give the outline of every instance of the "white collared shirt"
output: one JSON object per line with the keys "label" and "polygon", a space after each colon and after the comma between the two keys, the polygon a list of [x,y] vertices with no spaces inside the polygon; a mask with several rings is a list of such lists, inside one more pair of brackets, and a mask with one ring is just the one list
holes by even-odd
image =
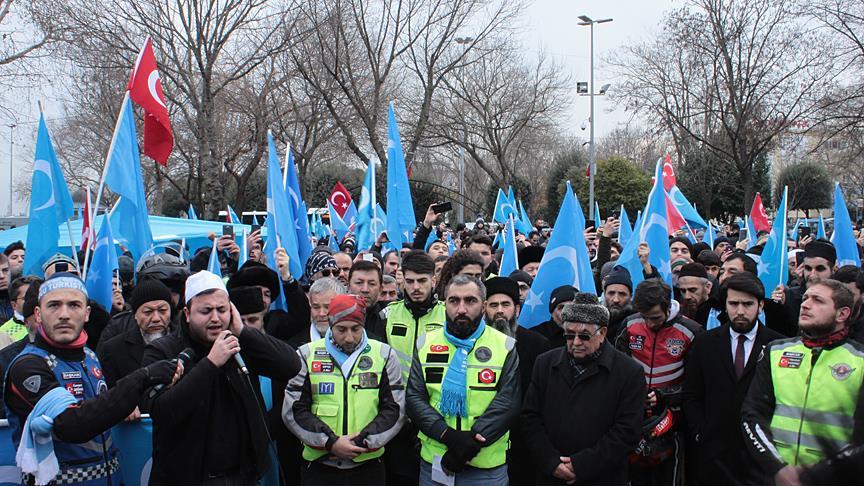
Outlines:
{"label": "white collared shirt", "polygon": [[733,365],[734,367],[734,362],[738,345],[738,337],[743,335],[747,338],[744,344],[744,360],[745,366],[748,361],[754,345],[756,335],[760,324],[757,322],[750,331],[744,334],[738,333],[730,326],[730,334]]}

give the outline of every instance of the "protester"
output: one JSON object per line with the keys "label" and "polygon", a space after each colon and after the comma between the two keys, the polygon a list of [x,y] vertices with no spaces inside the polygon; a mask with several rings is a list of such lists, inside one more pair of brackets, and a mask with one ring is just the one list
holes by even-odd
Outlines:
{"label": "protester", "polygon": [[669,244],[670,258],[674,260],[681,258],[685,259],[689,262],[693,262],[693,258],[690,240],[687,237],[679,236],[671,239]]}
{"label": "protester", "polygon": [[8,260],[10,271],[16,268],[20,268],[23,266],[25,254],[26,254],[23,242],[19,240],[12,243],[5,248],[3,252],[4,257]]}
{"label": "protester", "polygon": [[852,293],[841,283],[828,278],[810,282],[803,296],[799,321],[800,337],[781,340],[769,344],[756,366],[756,373],[742,408],[742,424],[746,443],[751,456],[778,486],[800,484],[801,466],[813,465],[852,443],[861,444],[863,430],[860,424],[864,406],[864,346],[848,337],[848,323],[854,303]]}
{"label": "protester", "polygon": [[725,261],[726,256],[735,248],[733,246],[730,242],[729,238],[724,236],[720,236],[715,238],[713,251],[721,258],[721,261]]}
{"label": "protester", "polygon": [[549,304],[550,320],[544,322],[530,329],[548,338],[551,348],[557,348],[566,346],[563,329],[563,321],[561,315],[565,304],[573,300],[579,291],[574,287],[570,285],[564,285],[557,288],[551,293]]}
{"label": "protester", "polygon": [[455,482],[507,484],[507,455],[509,430],[519,412],[518,355],[514,352],[515,340],[485,325],[482,317],[486,290],[482,282],[472,277],[454,276],[445,289],[446,323],[443,329],[431,331],[418,338],[417,353],[413,360],[406,398],[407,412],[412,421],[420,429],[421,459],[420,485],[433,485],[433,473],[455,475]]}
{"label": "protester", "polygon": [[697,445],[690,450],[697,456],[687,458],[695,467],[700,486],[725,485],[762,485],[767,480],[747,454],[743,437],[739,430],[741,407],[753,378],[756,364],[768,343],[784,336],[760,324],[758,319],[764,296],[764,286],[755,275],[744,272],[724,280],[720,293],[720,300],[724,303],[723,324],[695,338],[688,354],[684,376],[683,408],[691,436]]}
{"label": "protester", "polygon": [[339,270],[337,277],[342,283],[344,285],[348,285],[348,277],[353,261],[350,255],[344,252],[340,251],[333,254],[333,259],[334,259]]}
{"label": "protester", "polygon": [[708,317],[711,306],[709,302],[709,298],[711,294],[712,283],[704,266],[699,263],[688,263],[681,267],[678,275],[677,288],[681,297],[681,313],[704,327],[708,321]]}
{"label": "protester", "polygon": [[634,486],[657,484],[675,486],[680,485],[683,459],[682,448],[677,431],[681,422],[682,384],[684,380],[684,361],[695,337],[705,330],[700,325],[681,315],[679,303],[671,298],[671,289],[663,280],[651,280],[641,281],[634,293],[634,306],[638,313],[626,319],[614,343],[617,349],[628,354],[642,366],[648,388],[646,399],[646,420],[666,413],[677,426],[662,436],[645,438],[654,442],[646,447],[631,460],[630,479]]}
{"label": "protester", "polygon": [[30,276],[16,278],[9,287],[9,296],[14,315],[0,327],[0,333],[8,337],[9,344],[20,340],[27,336],[28,332],[27,328],[24,322],[24,318],[23,310],[26,293],[31,284],[38,280],[37,277]]}
{"label": "protester", "polygon": [[331,277],[338,278],[340,270],[335,260],[330,254],[325,251],[318,251],[312,253],[305,266],[305,276],[310,285],[316,280],[323,277]]}
{"label": "protester", "polygon": [[[26,327],[27,333],[24,338],[10,344],[0,350],[0,376],[5,376],[10,364],[27,345],[34,341],[38,326],[35,316],[35,309],[38,304],[38,292],[43,279],[35,278],[29,286],[25,294],[22,307],[22,315],[24,324]],[[6,411],[5,407],[0,407],[0,418],[6,418]],[[0,385],[0,399],[2,399],[2,395],[4,388]]]}
{"label": "protester", "polygon": [[567,346],[549,351],[538,358],[525,398],[520,424],[534,462],[538,485],[578,484],[583,485],[628,485],[627,456],[638,444],[644,410],[645,380],[640,366],[610,345],[606,339],[609,313],[592,294],[580,293],[564,307],[562,314]]}
{"label": "protester", "polygon": [[[521,307],[518,296],[519,292],[518,286],[512,279],[501,277],[493,277],[484,282],[487,292],[484,308],[484,316],[486,324],[516,340],[516,349],[519,360],[520,383],[527,385],[530,382],[536,358],[550,349],[549,342],[544,336],[518,325],[517,321]],[[511,484],[531,484],[535,475],[530,458],[530,454],[522,432],[517,425],[510,432],[511,447],[508,473]]]}
{"label": "protester", "polygon": [[147,280],[137,284],[130,299],[132,314],[137,326],[104,342],[100,351],[99,357],[108,387],[113,388],[118,380],[132,373],[141,367],[145,346],[168,334],[171,321],[171,292],[165,285],[156,280]]}
{"label": "protester", "polygon": [[607,327],[607,335],[612,339],[620,333],[622,322],[629,316],[635,313],[632,303],[632,280],[629,271],[623,267],[614,267],[605,277],[602,282],[603,294],[603,304],[608,310],[610,315]]}
{"label": "protester", "polygon": [[514,270],[509,276],[509,278],[515,281],[519,288],[519,304],[523,305],[526,298],[527,298],[530,288],[533,283],[533,276],[522,270]]}
{"label": "protester", "polygon": [[444,290],[452,277],[456,275],[461,275],[472,276],[476,278],[483,278],[484,268],[485,262],[478,253],[467,249],[457,251],[444,263],[436,284],[436,294],[440,296],[444,294]]}
{"label": "protester", "polygon": [[[142,364],[178,357],[187,348],[192,352],[183,362],[183,374],[173,387],[160,390],[152,388],[142,398],[142,409],[149,409],[153,424],[153,459],[150,484],[225,484],[252,485],[268,466],[268,436],[261,406],[260,388],[253,385],[261,374],[275,380],[289,381],[300,370],[300,362],[293,348],[277,339],[243,325],[237,309],[230,303],[227,291],[221,279],[210,272],[202,271],[187,279],[185,291],[186,306],[181,320],[179,332],[157,340],[146,349]],[[241,345],[249,374],[234,356],[239,353]]]}
{"label": "protester", "polygon": [[14,316],[14,312],[9,293],[10,279],[10,270],[8,260],[5,254],[0,254],[0,321],[5,322]]}
{"label": "protester", "polygon": [[381,292],[380,290],[378,301],[382,308],[386,308],[391,303],[399,299],[399,294],[398,285],[395,277],[387,274],[382,275],[382,281]]}
{"label": "protester", "polygon": [[864,306],[862,306],[862,300],[864,300],[864,273],[862,273],[860,268],[854,265],[843,265],[832,275],[832,279],[839,281],[853,294],[853,306],[852,313],[848,321],[849,327],[850,338],[864,344]]}
{"label": "protester", "polygon": [[712,282],[716,282],[719,276],[722,263],[716,253],[710,250],[702,250],[697,256],[696,261],[704,266],[707,273]]}
{"label": "protester", "polygon": [[244,325],[264,333],[268,333],[265,326],[265,317],[267,313],[267,308],[261,290],[256,286],[242,286],[229,289],[229,299],[236,307]]}
{"label": "protester", "polygon": [[400,268],[400,255],[398,251],[394,250],[390,250],[383,256],[384,266],[383,270],[385,275],[389,275],[395,278],[397,276],[397,272]]}
{"label": "protester", "polygon": [[518,253],[518,260],[519,270],[527,273],[532,279],[536,277],[545,249],[541,246],[532,245],[523,247]]}
{"label": "protester", "polygon": [[284,424],[304,443],[303,456],[302,485],[328,485],[383,484],[385,479],[384,465],[380,458],[385,453],[384,446],[398,433],[404,419],[404,391],[399,361],[388,345],[368,338],[364,328],[365,301],[358,296],[340,295],[332,299],[329,308],[329,329],[325,337],[299,348],[301,370],[289,383],[283,406]]}
{"label": "protester", "polygon": [[809,286],[820,280],[830,278],[833,272],[837,270],[836,260],[837,262],[836,250],[831,242],[824,240],[809,241],[803,246],[804,252],[804,260],[801,266],[801,286],[791,287],[784,290],[780,288],[774,290],[775,300],[785,305],[788,318],[793,322],[798,322],[798,317],[803,300],[803,296]]}
{"label": "protester", "polygon": [[[475,252],[481,259],[483,263],[482,271],[484,279],[494,275],[492,274],[497,271],[497,264],[493,263],[494,250],[492,240],[487,236],[479,236],[475,235],[468,242],[466,249]],[[460,273],[455,271],[454,275]]]}
{"label": "protester", "polygon": [[386,319],[382,312],[384,305],[378,302],[383,280],[381,267],[369,261],[359,260],[352,265],[349,275],[348,293],[363,296],[366,301],[366,327],[375,339],[380,339],[382,336],[380,331],[384,328]]}
{"label": "protester", "polygon": [[[84,326],[90,313],[85,285],[77,276],[67,272],[57,272],[40,286],[35,316],[39,327],[34,342],[26,346],[10,365],[4,385],[4,396],[15,448],[22,444],[17,461],[24,474],[24,484],[47,484],[50,480],[62,484],[71,484],[86,480],[104,484],[112,484],[111,476],[119,473],[118,450],[111,444],[109,429],[131,414],[146,387],[171,384],[178,366],[169,360],[155,360],[117,383],[114,389],[108,390],[100,365],[94,353],[85,346],[87,338]],[[44,458],[52,450],[57,459],[53,467]]]}

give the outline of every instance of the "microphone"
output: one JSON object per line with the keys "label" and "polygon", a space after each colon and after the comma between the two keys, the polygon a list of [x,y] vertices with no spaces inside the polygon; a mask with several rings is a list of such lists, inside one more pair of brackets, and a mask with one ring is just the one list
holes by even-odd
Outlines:
{"label": "microphone", "polygon": [[[177,357],[174,361],[175,363],[179,361],[183,363],[184,369],[194,361],[196,357],[195,351],[191,348],[187,347],[179,353]],[[152,388],[149,394],[150,398],[154,396],[165,388],[165,384],[159,384]]]}
{"label": "microphone", "polygon": [[233,355],[233,357],[236,363],[244,375],[249,375],[249,372],[244,360],[243,359],[239,352]]}

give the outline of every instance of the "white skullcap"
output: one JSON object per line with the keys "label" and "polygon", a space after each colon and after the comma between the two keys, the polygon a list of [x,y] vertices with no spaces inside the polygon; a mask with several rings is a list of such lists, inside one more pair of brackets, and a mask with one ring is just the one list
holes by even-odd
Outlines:
{"label": "white skullcap", "polygon": [[200,271],[187,278],[185,286],[185,303],[188,304],[192,298],[202,293],[212,290],[221,290],[227,294],[227,289],[222,279],[213,273],[208,271]]}
{"label": "white skullcap", "polygon": [[805,251],[802,249],[793,249],[789,251],[788,250],[787,256],[789,260],[796,258],[797,253]]}

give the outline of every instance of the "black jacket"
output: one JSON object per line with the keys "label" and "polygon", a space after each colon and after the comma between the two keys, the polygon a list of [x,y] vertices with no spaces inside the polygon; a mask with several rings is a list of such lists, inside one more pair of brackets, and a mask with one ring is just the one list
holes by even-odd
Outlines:
{"label": "black jacket", "polygon": [[569,456],[577,477],[576,485],[627,485],[627,456],[638,445],[644,412],[645,381],[641,367],[634,361],[604,341],[602,353],[586,372],[574,379],[566,348],[553,349],[538,358],[523,406],[520,425],[533,459],[539,485],[562,485],[566,483],[551,476],[562,456]]}
{"label": "black jacket", "polygon": [[560,326],[550,319],[530,329],[530,330],[540,334],[545,337],[546,337],[549,342],[550,348],[566,347],[566,342],[562,327]]}
{"label": "black jacket", "polygon": [[[519,359],[519,369],[521,388],[523,395],[519,401],[523,398],[531,379],[535,363],[538,357],[550,349],[549,341],[543,335],[518,325],[516,333],[516,348]],[[532,484],[535,476],[535,472],[531,461],[527,443],[520,427],[516,423],[511,431],[510,440],[511,440],[510,461],[508,471],[511,485]]]}
{"label": "black jacket", "polygon": [[685,377],[683,397],[683,410],[691,433],[698,446],[693,450],[697,453],[698,474],[703,485],[746,484],[759,484],[763,481],[757,465],[747,455],[743,438],[739,430],[742,404],[752,381],[759,358],[768,342],[784,337],[759,323],[753,347],[740,380],[735,375],[729,322],[719,327],[697,336],[685,359]]}
{"label": "black jacket", "polygon": [[269,458],[267,450],[269,440],[263,413],[263,405],[258,378],[259,374],[278,380],[287,381],[300,370],[299,358],[294,350],[282,341],[245,326],[239,336],[243,357],[250,371],[248,378],[242,374],[234,360],[230,360],[220,369],[206,358],[210,348],[191,339],[187,324],[181,322],[181,332],[158,339],[145,350],[143,365],[162,359],[173,359],[188,346],[196,352],[195,360],[185,367],[184,375],[174,386],[158,391],[148,389],[142,400],[142,408],[149,409],[153,423],[153,462],[150,485],[173,484],[199,485],[209,475],[245,473],[259,476],[268,468]]}
{"label": "black jacket", "polygon": [[144,354],[145,344],[140,329],[136,326],[119,335],[113,337],[101,345],[101,353],[99,357],[108,387],[111,388],[121,378],[130,374],[141,367],[141,362]]}

